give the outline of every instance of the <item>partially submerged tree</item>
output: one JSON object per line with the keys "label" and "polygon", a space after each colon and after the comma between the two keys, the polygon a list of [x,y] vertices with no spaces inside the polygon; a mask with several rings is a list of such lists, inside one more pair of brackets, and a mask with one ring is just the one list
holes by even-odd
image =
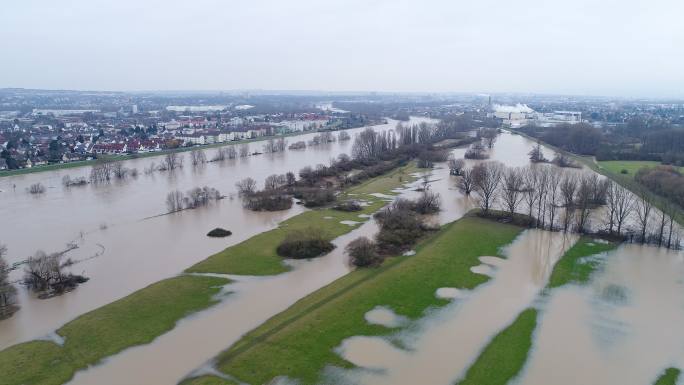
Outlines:
{"label": "partially submerged tree", "polygon": [[497,162],[484,162],[473,167],[474,177],[474,185],[480,197],[480,205],[484,213],[488,213],[497,199],[497,192],[503,173],[504,168],[502,164]]}
{"label": "partially submerged tree", "polygon": [[507,168],[503,175],[503,190],[501,195],[505,206],[511,217],[514,215],[518,206],[521,202],[523,198],[524,182],[523,174],[521,170],[517,168]]}
{"label": "partially submerged tree", "polygon": [[452,155],[448,160],[448,165],[450,172],[451,175],[460,176],[465,166],[465,161],[462,159],[455,159]]}
{"label": "partially submerged tree", "polygon": [[236,183],[236,187],[239,195],[247,196],[253,194],[256,190],[257,183],[252,177],[247,177]]}
{"label": "partially submerged tree", "polygon": [[4,244],[0,244],[0,319],[8,317],[17,310],[16,303],[16,289],[9,279],[10,268],[5,259],[7,249]]}

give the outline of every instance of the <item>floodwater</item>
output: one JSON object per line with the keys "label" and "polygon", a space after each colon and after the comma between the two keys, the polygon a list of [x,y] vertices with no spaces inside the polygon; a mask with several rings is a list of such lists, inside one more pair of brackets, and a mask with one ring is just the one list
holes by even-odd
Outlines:
{"label": "floodwater", "polygon": [[515,241],[504,249],[506,259],[482,256],[481,261],[493,269],[492,280],[474,290],[464,299],[454,301],[443,308],[431,312],[416,325],[394,337],[404,349],[398,348],[390,341],[381,337],[358,336],[345,340],[337,350],[340,355],[360,368],[346,372],[340,369],[329,369],[330,380],[336,383],[391,384],[415,384],[424,383],[428,377],[430,384],[452,384],[462,376],[491,338],[513,321],[521,311],[532,305],[539,292],[545,285],[555,263],[576,240],[576,236],[537,230],[526,230]]}
{"label": "floodwater", "polygon": [[[107,359],[101,364],[78,373],[71,383],[80,384],[101,383],[105,384],[136,383],[163,384],[175,382],[192,372],[210,368],[210,359],[239,339],[242,335],[288,307],[297,300],[350,271],[342,251],[346,243],[361,235],[372,236],[376,230],[371,220],[350,233],[334,241],[340,246],[327,256],[308,262],[297,261],[293,264],[294,270],[287,273],[271,277],[231,277],[238,281],[226,287],[232,294],[218,305],[182,320],[174,329],[147,345],[134,347]],[[445,224],[461,217],[478,203],[472,198],[463,196],[454,188],[454,180],[445,164],[441,164],[430,172],[431,189],[443,196],[443,210],[433,218],[439,224]],[[506,157],[499,160],[520,165],[527,164],[527,154],[534,144],[518,136],[502,135],[504,146],[510,141],[516,149],[516,153],[498,152]],[[403,197],[411,198],[419,194],[414,190],[423,182],[419,180],[397,191]],[[153,367],[158,367],[164,363],[164,368],[170,368],[162,373],[148,370]]]}
{"label": "floodwater", "polygon": [[[20,311],[10,318],[0,322],[0,350],[16,343],[47,335],[77,316],[120,298],[159,280],[176,275],[184,269],[214,253],[264,231],[274,228],[279,222],[302,211],[302,207],[295,204],[291,210],[272,213],[255,213],[243,208],[239,199],[226,198],[208,207],[160,216],[166,212],[165,200],[167,193],[176,189],[186,191],[194,187],[208,186],[216,188],[224,195],[235,196],[235,182],[252,176],[260,185],[269,174],[281,174],[322,163],[327,164],[331,158],[351,151],[352,140],[309,147],[305,150],[291,151],[209,163],[199,168],[193,168],[186,152],[184,168],[171,172],[144,175],[143,170],[154,162],[161,163],[161,156],[124,161],[124,166],[138,169],[140,175],[135,179],[98,185],[64,188],[61,182],[63,176],[79,177],[89,175],[90,167],[75,168],[0,178],[0,241],[9,248],[8,262],[22,261],[40,249],[49,252],[63,250],[68,242],[76,241],[80,247],[67,255],[74,260],[82,260],[104,251],[101,256],[73,265],[72,270],[87,276],[91,280],[71,293],[45,300],[36,299],[24,288],[19,289]],[[206,237],[206,233],[217,226],[233,231],[232,237],[217,239]],[[46,193],[39,196],[30,195],[25,188],[39,181],[47,187]],[[373,126],[378,131],[393,129],[397,122],[389,120],[388,124]],[[314,133],[288,138],[289,141],[310,140]],[[251,152],[260,150],[264,142],[251,142]],[[12,279],[20,280],[23,268],[12,272]],[[206,149],[207,159],[212,159],[216,149]],[[352,136],[365,128],[347,130]],[[417,118],[413,122],[426,120]]]}
{"label": "floodwater", "polygon": [[622,246],[603,257],[605,265],[588,286],[569,286],[553,290],[541,316],[528,362],[517,383],[526,385],[567,384],[651,384],[668,367],[684,367],[684,253],[631,244]]}
{"label": "floodwater", "polygon": [[224,287],[230,293],[220,304],[180,321],[173,330],[159,337],[150,344],[130,348],[106,360],[101,364],[78,373],[70,383],[74,385],[81,384],[117,385],[124,384],[173,384],[195,369],[200,369],[209,359],[237,341],[243,335],[276,314],[283,311],[300,299],[313,291],[330,283],[348,273],[350,269],[344,249],[348,243],[360,236],[372,236],[378,229],[374,220],[369,220],[349,233],[337,238],[333,243],[337,246],[331,253],[315,259],[295,261],[292,271],[278,275],[263,277],[228,276],[237,281]]}
{"label": "floodwater", "polygon": [[[243,209],[238,199],[226,199],[206,208],[153,217],[164,212],[166,192],[207,185],[219,189],[223,194],[234,195],[234,182],[249,176],[261,183],[268,174],[296,171],[305,166],[328,162],[331,157],[350,152],[351,141],[209,164],[195,172],[189,164],[174,174],[157,173],[121,183],[68,189],[61,188],[62,175],[85,176],[90,168],[64,170],[0,179],[0,214],[3,218],[2,241],[10,246],[10,262],[21,260],[38,249],[57,251],[74,239],[80,248],[68,255],[79,260],[104,251],[103,255],[75,265],[73,270],[92,279],[74,292],[47,300],[36,300],[20,289],[22,309],[11,319],[0,322],[0,348],[36,337],[54,338],[54,330],[74,317],[122,297],[149,284],[174,275],[211,254],[275,226],[279,222],[304,210],[299,205],[280,213],[255,213]],[[684,337],[678,329],[684,319],[683,274],[683,255],[629,244],[610,256],[604,272],[587,288],[571,287],[554,290],[543,306],[543,310],[529,362],[518,380],[521,384],[608,383],[650,383],[665,366],[684,366]],[[412,384],[424,382],[450,384],[461,377],[493,336],[512,322],[526,307],[539,306],[538,296],[556,260],[575,241],[575,237],[529,229],[506,249],[507,260],[483,255],[474,271],[492,276],[492,281],[471,291],[440,287],[434,295],[454,301],[413,324],[382,306],[365,315],[368,322],[410,327],[393,337],[411,350],[398,349],[390,340],[357,336],[343,342],[337,352],[364,369],[329,371],[335,380],[373,384]],[[378,228],[372,219],[343,236],[333,241],[338,247],[328,255],[309,261],[294,261],[290,272],[270,277],[229,276],[235,281],[225,287],[221,303],[180,321],[175,328],[149,344],[130,348],[75,376],[73,384],[174,383],[192,373],[213,372],[210,359],[249,331],[310,293],[350,272],[343,246],[360,235],[372,236]],[[444,224],[458,219],[477,204],[476,198],[460,195],[445,163],[429,171],[430,189],[441,194],[443,210],[434,216],[435,223]],[[528,153],[535,144],[520,136],[504,133],[498,138],[490,158],[514,167],[529,165]],[[50,188],[44,196],[34,197],[23,190],[39,180]],[[206,231],[219,226],[233,231],[232,237],[222,239],[206,238]],[[126,161],[126,166],[141,170],[159,157]],[[401,197],[414,198],[422,179],[400,190]],[[395,121],[375,128],[383,131],[394,127]],[[459,159],[466,149],[456,149],[451,152]],[[307,140],[313,133],[288,140]],[[260,149],[261,143],[251,143],[252,151]],[[209,159],[216,150],[206,150]]]}

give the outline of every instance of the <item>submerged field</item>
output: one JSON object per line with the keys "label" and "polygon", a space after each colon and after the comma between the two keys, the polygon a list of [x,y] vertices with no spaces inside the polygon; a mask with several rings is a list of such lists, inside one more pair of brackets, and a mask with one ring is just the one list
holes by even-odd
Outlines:
{"label": "submerged field", "polygon": [[[353,336],[390,336],[398,329],[365,322],[364,314],[378,306],[385,306],[392,309],[397,315],[416,320],[424,316],[426,311],[446,305],[449,301],[435,297],[435,291],[442,287],[473,289],[489,280],[487,276],[472,273],[470,269],[480,263],[478,257],[484,255],[498,255],[501,248],[514,240],[523,228],[474,217],[467,217],[443,227],[441,231],[421,243],[415,255],[391,258],[379,268],[357,270],[299,301],[289,309],[267,321],[217,357],[216,368],[235,381],[212,376],[207,376],[186,380],[185,384],[229,384],[236,383],[265,384],[280,376],[285,376],[305,384],[321,383],[325,367],[351,368],[355,366],[341,357],[334,350],[346,339]],[[524,365],[533,342],[533,333],[537,325],[537,309],[529,308],[518,315],[515,321],[492,339],[469,368],[459,384],[505,384],[517,376]],[[568,250],[552,272],[552,278],[547,290],[570,283],[582,284],[600,264],[588,257],[615,248],[614,244],[598,243],[589,238],[582,238],[577,244]]]}
{"label": "submerged field", "polygon": [[[221,300],[216,296],[230,281],[226,278],[193,274],[184,274],[151,285],[117,301],[87,313],[66,324],[57,331],[58,338],[64,338],[63,346],[48,340],[32,341],[15,345],[0,352],[0,384],[61,384],[72,378],[75,372],[132,346],[149,343],[158,336],[172,329],[179,320],[191,314],[207,308]],[[288,270],[282,259],[275,254],[275,249],[285,233],[291,229],[313,227],[324,230],[329,238],[333,239],[358,227],[366,219],[358,214],[369,214],[386,204],[382,199],[368,194],[375,193],[387,194],[414,178],[410,175],[416,171],[412,164],[397,169],[391,173],[371,179],[344,192],[341,199],[352,198],[364,200],[369,203],[362,212],[345,213],[329,209],[307,211],[281,223],[277,229],[261,234],[228,248],[187,270],[193,273],[221,273],[262,275],[277,274]],[[360,223],[354,226],[339,223],[344,220],[353,220]]]}
{"label": "submerged field", "polygon": [[[395,330],[384,326],[368,324],[363,315],[376,306],[387,306],[399,315],[412,319],[421,318],[427,308],[445,306],[449,301],[435,297],[435,291],[442,287],[471,289],[487,281],[488,277],[471,273],[470,268],[480,264],[478,257],[484,255],[498,255],[501,247],[509,243],[521,232],[523,228],[473,217],[468,217],[448,225],[418,246],[416,255],[396,257],[388,260],[379,268],[357,270],[299,301],[288,310],[274,317],[250,333],[217,358],[217,368],[243,382],[258,384],[267,383],[277,376],[287,376],[311,385],[319,380],[323,368],[328,365],[350,367],[350,363],[340,358],[333,350],[346,338],[358,335],[387,335]],[[203,377],[186,382],[194,384],[226,382],[217,378]]]}

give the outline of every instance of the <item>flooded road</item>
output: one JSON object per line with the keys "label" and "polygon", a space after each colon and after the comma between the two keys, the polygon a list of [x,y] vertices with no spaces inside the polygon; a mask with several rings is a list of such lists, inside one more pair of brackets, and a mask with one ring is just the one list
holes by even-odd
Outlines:
{"label": "flooded road", "polygon": [[[154,282],[176,275],[184,269],[216,252],[276,226],[279,222],[304,210],[296,204],[291,210],[273,213],[256,213],[244,209],[239,199],[224,199],[208,207],[155,217],[166,212],[165,198],[168,192],[177,189],[183,191],[199,186],[215,187],[225,195],[234,195],[236,181],[252,176],[261,186],[268,175],[285,173],[321,163],[327,164],[331,158],[351,151],[352,140],[348,140],[277,153],[209,163],[199,168],[193,168],[186,152],[184,168],[172,172],[159,172],[145,176],[142,171],[154,162],[160,164],[160,156],[123,161],[126,167],[139,169],[140,175],[122,182],[64,188],[61,181],[64,175],[75,177],[88,175],[90,167],[60,170],[0,178],[0,242],[8,245],[8,263],[24,260],[38,250],[49,252],[63,250],[68,242],[76,240],[80,247],[67,255],[79,261],[104,250],[103,256],[73,265],[72,270],[90,277],[90,281],[69,294],[45,300],[35,299],[25,288],[19,288],[19,304],[22,309],[9,319],[0,321],[0,350],[16,343],[47,335],[76,316],[123,297]],[[231,237],[220,239],[206,237],[206,233],[214,227],[222,227],[234,232]],[[45,194],[34,196],[24,190],[37,181],[48,187]],[[396,121],[373,127],[378,131],[394,129]],[[289,142],[312,139],[315,133],[288,138]],[[260,151],[264,142],[251,142],[251,151]],[[12,279],[21,279],[22,268],[11,273]],[[206,149],[207,159],[211,159],[216,149]],[[352,136],[365,128],[347,130]],[[412,123],[426,120],[417,118]]]}
{"label": "flooded road", "polygon": [[532,305],[540,290],[545,286],[554,264],[576,240],[577,236],[536,230],[527,230],[502,251],[507,259],[485,256],[479,258],[488,269],[473,268],[474,272],[480,271],[492,276],[492,280],[468,293],[461,293],[460,298],[448,305],[429,314],[414,327],[410,327],[396,337],[406,349],[400,349],[381,337],[356,336],[345,340],[338,349],[338,354],[361,368],[376,370],[353,370],[348,373],[333,373],[348,378],[344,383],[383,384],[414,384],[425,383],[425,379],[429,378],[429,384],[450,385],[462,376],[491,338],[513,321],[521,311]]}
{"label": "flooded road", "polygon": [[572,285],[553,290],[548,303],[544,306],[527,364],[516,383],[528,385],[564,384],[651,384],[668,366],[684,368],[684,253],[637,245],[624,245],[605,255],[605,266],[588,286],[582,287]]}

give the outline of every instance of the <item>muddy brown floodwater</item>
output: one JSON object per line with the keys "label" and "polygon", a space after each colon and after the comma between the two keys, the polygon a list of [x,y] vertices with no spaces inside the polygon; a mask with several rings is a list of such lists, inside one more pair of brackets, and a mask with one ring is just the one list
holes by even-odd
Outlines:
{"label": "muddy brown floodwater", "polygon": [[[104,249],[103,256],[73,265],[72,271],[87,275],[91,280],[69,294],[45,300],[36,299],[24,288],[19,289],[20,311],[7,320],[0,321],[0,350],[15,343],[45,336],[79,315],[125,296],[156,281],[176,275],[184,269],[212,254],[261,232],[274,228],[277,223],[302,211],[297,204],[291,210],[274,213],[256,213],[243,209],[239,199],[224,199],[209,207],[146,219],[166,212],[165,197],[172,190],[186,191],[194,187],[208,186],[216,188],[225,195],[235,195],[235,182],[250,176],[262,184],[267,175],[284,173],[320,163],[328,164],[330,158],[350,152],[353,139],[278,153],[209,163],[199,168],[193,168],[185,152],[185,167],[172,173],[159,172],[146,176],[142,171],[154,162],[160,164],[161,156],[123,161],[126,167],[139,169],[140,175],[135,179],[105,184],[66,188],[62,187],[62,176],[88,176],[91,167],[67,169],[0,178],[0,242],[8,246],[10,263],[23,260],[40,249],[49,252],[63,250],[68,242],[76,240],[80,248],[67,255],[74,259],[84,259]],[[216,226],[233,231],[232,237],[218,239],[208,238],[205,234]],[[47,187],[46,193],[36,197],[26,192],[28,186],[39,181]],[[388,124],[373,126],[376,131],[392,130],[397,122],[389,120]],[[290,142],[311,139],[315,133],[288,138]],[[251,151],[261,150],[262,142],[251,142]],[[21,268],[11,274],[12,279],[20,279],[22,272]],[[216,149],[206,149],[207,159],[211,159]],[[365,128],[347,130],[352,136]],[[426,120],[417,118],[412,123]]]}
{"label": "muddy brown floodwater", "polygon": [[543,310],[527,365],[516,383],[528,385],[612,384],[633,385],[652,384],[666,367],[684,368],[684,254],[648,246],[624,245],[604,256],[605,265],[590,285],[582,287],[572,285],[554,290]]}
{"label": "muddy brown floodwater", "polygon": [[[110,384],[133,383],[160,384],[174,383],[190,373],[211,369],[210,359],[236,341],[244,334],[274,315],[284,310],[299,299],[348,272],[347,258],[343,252],[345,244],[361,235],[372,236],[376,230],[376,224],[371,220],[350,233],[334,240],[338,247],[329,255],[307,262],[296,262],[292,271],[272,277],[251,277],[231,276],[236,282],[225,287],[231,294],[218,305],[180,321],[174,329],[159,337],[150,344],[131,348],[107,359],[101,364],[77,373],[71,384]],[[443,209],[435,218],[436,223],[443,224],[458,219],[477,204],[472,198],[462,196],[454,187],[454,180],[445,164],[441,164],[430,172],[431,188],[443,196]],[[527,154],[534,144],[519,136],[505,134],[499,139],[503,146],[509,146],[516,150],[512,152],[498,152],[501,161],[520,166],[527,164]],[[420,180],[398,191],[402,197],[412,198],[418,194],[414,189],[420,185]],[[150,369],[164,366],[164,371]],[[457,156],[464,149],[456,149]]]}
{"label": "muddy brown floodwater", "polygon": [[347,371],[340,369],[329,369],[327,373],[331,382],[338,383],[387,384],[412,384],[427,383],[441,385],[450,385],[462,376],[491,338],[513,321],[521,311],[532,305],[538,293],[545,285],[555,263],[576,240],[577,236],[539,230],[527,230],[502,251],[506,259],[484,256],[479,259],[491,270],[492,280],[443,308],[431,312],[414,326],[392,338],[407,349],[400,349],[387,339],[380,337],[357,336],[345,340],[337,350],[340,355],[360,368]]}

